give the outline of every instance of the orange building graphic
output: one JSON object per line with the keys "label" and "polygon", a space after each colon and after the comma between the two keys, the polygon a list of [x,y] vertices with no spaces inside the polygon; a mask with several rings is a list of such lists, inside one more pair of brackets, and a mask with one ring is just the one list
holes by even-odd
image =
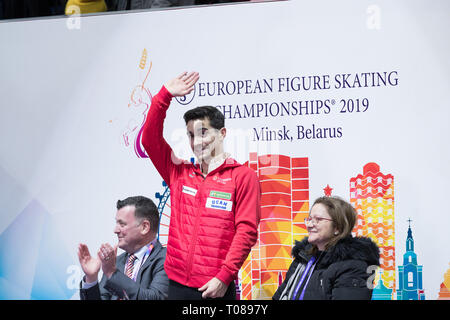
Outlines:
{"label": "orange building graphic", "polygon": [[256,299],[270,299],[283,280],[292,261],[291,252],[295,240],[301,240],[307,233],[304,223],[304,219],[309,213],[309,177],[308,158],[293,158],[282,155],[269,155],[259,156],[255,153],[250,153],[249,160],[246,164],[256,172],[260,180],[262,196],[261,201],[261,219],[258,240],[240,271],[241,293],[241,299],[245,300]]}
{"label": "orange building graphic", "polygon": [[444,275],[444,280],[441,284],[440,286],[440,290],[438,295],[438,299],[436,300],[450,300],[450,265],[449,263],[449,268]]}
{"label": "orange building graphic", "polygon": [[353,231],[353,236],[364,236],[369,237],[375,241],[380,249],[380,259],[381,277],[385,286],[394,292],[396,287],[395,274],[395,239],[394,216],[394,177],[390,174],[386,175],[380,172],[380,168],[378,164],[372,162],[365,165],[363,169],[363,174],[358,174],[357,176],[350,179],[350,201],[358,213],[358,221]]}

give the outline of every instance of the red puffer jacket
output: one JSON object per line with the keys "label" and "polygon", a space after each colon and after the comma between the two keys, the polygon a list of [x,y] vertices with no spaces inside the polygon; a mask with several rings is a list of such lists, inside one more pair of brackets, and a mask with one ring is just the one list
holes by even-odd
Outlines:
{"label": "red puffer jacket", "polygon": [[178,159],[163,137],[163,124],[172,96],[163,85],[159,93],[154,96],[143,131],[142,142],[145,149],[156,168],[170,188],[171,194],[171,214],[165,266],[166,273],[170,279],[187,286],[197,288],[202,286],[212,278],[216,277],[227,285],[234,279],[257,239],[257,230],[260,218],[260,186],[256,174],[250,169],[229,158],[220,166],[204,177],[198,167],[189,162]]}

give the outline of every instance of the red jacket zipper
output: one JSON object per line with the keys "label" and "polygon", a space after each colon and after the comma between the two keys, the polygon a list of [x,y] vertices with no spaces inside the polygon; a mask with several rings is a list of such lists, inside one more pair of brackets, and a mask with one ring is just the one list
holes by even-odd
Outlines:
{"label": "red jacket zipper", "polygon": [[[197,238],[197,235],[199,227],[199,217],[201,214],[201,208],[198,208],[196,217],[195,219],[196,223],[195,223],[193,235],[191,239],[192,239],[188,253],[189,253],[188,260],[187,258],[186,273],[186,280],[188,284],[189,284],[193,262]],[[206,179],[207,178],[202,176],[203,181],[199,189],[196,197],[196,201],[197,203],[201,203],[199,198],[203,195],[204,183]]]}

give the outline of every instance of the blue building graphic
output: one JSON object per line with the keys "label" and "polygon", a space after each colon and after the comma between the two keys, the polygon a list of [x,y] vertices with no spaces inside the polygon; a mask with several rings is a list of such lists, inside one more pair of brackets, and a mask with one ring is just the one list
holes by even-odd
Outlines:
{"label": "blue building graphic", "polygon": [[379,274],[379,280],[377,284],[373,289],[372,296],[372,300],[392,300],[393,296],[393,290],[389,288],[384,285],[383,280],[381,276],[383,272],[384,271],[380,269],[378,272]]}
{"label": "blue building graphic", "polygon": [[406,251],[403,257],[403,265],[398,267],[399,277],[399,288],[397,292],[397,300],[425,300],[425,295],[423,287],[422,276],[422,272],[423,266],[417,264],[417,255],[414,251],[414,242],[412,234],[411,225],[411,219],[408,219],[409,225],[407,237],[406,242]]}

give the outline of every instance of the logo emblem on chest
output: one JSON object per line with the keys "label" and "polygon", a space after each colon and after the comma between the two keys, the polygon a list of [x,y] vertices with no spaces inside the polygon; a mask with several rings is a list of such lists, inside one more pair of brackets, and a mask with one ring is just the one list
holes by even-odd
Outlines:
{"label": "logo emblem on chest", "polygon": [[227,211],[231,211],[232,209],[232,201],[225,200],[221,199],[217,199],[208,197],[206,203],[206,208],[217,209]]}
{"label": "logo emblem on chest", "polygon": [[197,193],[197,190],[191,187],[190,187],[183,185],[182,192],[184,193],[195,197]]}
{"label": "logo emblem on chest", "polygon": [[216,191],[212,190],[209,195],[211,197],[223,199],[228,200],[232,199],[231,198],[231,193],[228,193],[220,191]]}

